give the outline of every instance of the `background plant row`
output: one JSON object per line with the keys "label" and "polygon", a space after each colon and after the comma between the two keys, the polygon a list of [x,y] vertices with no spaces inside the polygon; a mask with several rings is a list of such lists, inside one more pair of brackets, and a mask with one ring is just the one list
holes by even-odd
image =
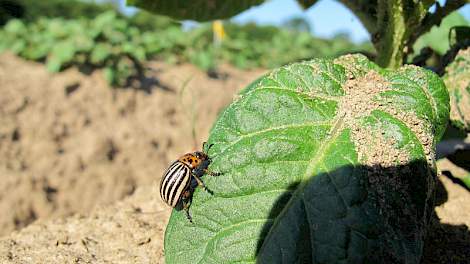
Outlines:
{"label": "background plant row", "polygon": [[[76,16],[66,8],[62,17],[49,18],[26,12],[21,19],[1,19],[6,23],[0,31],[0,52],[8,50],[28,60],[45,62],[49,71],[56,72],[73,65],[82,68],[102,68],[109,83],[116,86],[126,85],[130,78],[139,77],[144,74],[143,62],[150,59],[161,59],[171,63],[189,62],[204,70],[214,70],[218,63],[226,62],[243,69],[258,67],[273,68],[293,61],[321,57],[334,57],[347,52],[356,51],[372,51],[372,46],[368,43],[357,45],[350,42],[347,36],[341,34],[330,40],[313,37],[301,23],[299,27],[281,28],[270,26],[260,26],[252,24],[240,25],[225,23],[226,38],[218,44],[214,42],[211,24],[206,23],[194,29],[186,30],[179,24],[170,19],[141,12],[131,17],[125,17],[107,6],[96,6],[96,10],[88,6],[90,17]],[[45,10],[46,15],[53,11]]]}

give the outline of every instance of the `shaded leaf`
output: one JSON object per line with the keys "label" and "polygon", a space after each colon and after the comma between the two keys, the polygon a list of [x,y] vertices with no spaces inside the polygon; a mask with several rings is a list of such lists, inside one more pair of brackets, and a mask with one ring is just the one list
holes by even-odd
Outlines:
{"label": "shaded leaf", "polygon": [[209,1],[205,0],[190,1],[182,0],[167,1],[157,0],[127,0],[127,5],[135,6],[151,12],[172,17],[176,19],[185,20],[208,21],[208,20],[223,19],[229,18],[242,12],[252,7],[263,3],[265,0],[253,0],[235,1],[213,0]]}
{"label": "shaded leaf", "polygon": [[221,176],[203,178],[214,196],[199,189],[195,191],[191,208],[194,224],[189,223],[183,212],[173,211],[165,235],[165,263],[381,263],[385,258],[391,263],[420,263],[426,226],[432,211],[431,199],[435,180],[434,148],[445,128],[449,112],[448,94],[440,78],[433,73],[415,66],[406,66],[394,71],[381,69],[361,55],[349,55],[334,60],[318,59],[282,67],[260,78],[240,93],[239,97],[222,113],[212,129],[208,141],[214,145],[209,154],[213,158],[210,170],[222,172]]}
{"label": "shaded leaf", "polygon": [[301,6],[303,9],[307,9],[316,4],[317,1],[318,3],[318,0],[297,0],[297,1]]}
{"label": "shaded leaf", "polygon": [[450,46],[454,46],[458,44],[459,43],[469,42],[470,40],[470,26],[458,26],[451,28],[451,29],[449,33],[449,38]]}

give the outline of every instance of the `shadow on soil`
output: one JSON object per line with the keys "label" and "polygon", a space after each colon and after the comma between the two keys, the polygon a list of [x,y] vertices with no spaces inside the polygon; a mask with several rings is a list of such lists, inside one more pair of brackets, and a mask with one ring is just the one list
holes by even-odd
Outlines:
{"label": "shadow on soil", "polygon": [[[269,218],[275,220],[264,224],[257,246],[257,263],[405,263],[405,257],[411,263],[466,263],[470,257],[470,251],[466,250],[470,244],[470,233],[466,226],[456,226],[440,223],[434,211],[433,202],[437,205],[443,204],[448,199],[446,190],[441,182],[435,178],[427,176],[431,170],[425,161],[417,161],[401,166],[388,167],[374,166],[345,166],[328,173],[319,174],[307,182],[292,184],[284,194],[280,196],[271,210]],[[426,186],[436,186],[434,194],[429,195]],[[427,226],[427,238],[423,237]],[[423,259],[417,258],[422,252]]]}
{"label": "shadow on soil", "polygon": [[130,87],[139,90],[143,91],[148,94],[152,93],[154,89],[160,89],[167,92],[175,92],[171,87],[162,83],[158,78],[151,76],[142,76],[138,79],[134,79],[132,78],[128,80],[128,82],[124,88],[126,87]]}
{"label": "shadow on soil", "polygon": [[[465,225],[453,225],[441,223],[435,211],[432,216],[431,222],[425,244],[422,262],[421,264],[446,264],[451,263],[466,264],[470,262],[470,252],[469,248],[470,244],[470,232]],[[436,196],[436,206],[443,204],[448,200],[448,194],[440,179],[437,183]]]}
{"label": "shadow on soil", "polygon": [[[158,78],[154,76],[158,71],[154,69],[150,68],[146,68],[139,63],[137,67],[136,63],[137,72],[133,75],[129,76],[121,86],[114,86],[114,88],[123,89],[134,89],[143,91],[150,95],[155,89],[160,89],[164,91],[171,92],[176,92],[171,87],[161,82]],[[97,68],[93,66],[85,64],[86,65],[81,65],[77,68],[81,73],[87,75],[91,75]]]}

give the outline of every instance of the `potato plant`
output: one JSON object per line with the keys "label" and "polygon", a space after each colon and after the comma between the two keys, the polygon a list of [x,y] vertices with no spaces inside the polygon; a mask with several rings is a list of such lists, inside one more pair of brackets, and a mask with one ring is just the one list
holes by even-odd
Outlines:
{"label": "potato plant", "polygon": [[[213,38],[210,25],[206,24],[199,28],[187,32],[183,31],[178,23],[144,13],[128,18],[119,15],[112,9],[93,18],[40,18],[28,22],[24,20],[10,20],[0,31],[0,51],[8,50],[26,59],[45,62],[50,72],[57,72],[71,66],[77,66],[81,68],[102,69],[108,82],[114,86],[126,86],[130,80],[145,77],[145,61],[151,59],[162,59],[172,63],[179,62],[191,62],[206,71],[216,69],[218,62],[228,62],[240,68],[267,67],[277,67],[289,62],[313,57],[333,57],[354,50],[370,50],[369,45],[354,45],[348,40],[342,39],[326,40],[315,38],[306,32],[298,32],[266,26],[226,24],[228,38],[217,47],[213,46]],[[252,41],[256,41],[259,45],[252,47]]]}
{"label": "potato plant", "polygon": [[32,23],[25,23],[20,20],[10,20],[0,32],[0,51],[8,50],[20,56],[30,60],[45,61],[49,71],[57,72],[70,65],[98,67],[103,68],[106,79],[113,85],[124,85],[129,77],[143,74],[142,62],[146,57],[146,53],[140,41],[143,37],[137,28],[129,26],[126,21],[117,17],[115,12],[110,11],[101,14],[92,20],[86,19],[78,19],[66,20],[62,18],[44,18]]}
{"label": "potato plant", "polygon": [[401,263],[417,263],[423,246],[422,241],[432,209],[430,191],[435,182],[434,146],[444,131],[449,110],[448,95],[443,83],[434,73],[409,65],[396,71],[382,69],[362,56],[356,55],[329,60],[316,60],[294,64],[274,70],[241,92],[238,99],[223,112],[211,131],[209,143],[214,144],[212,170],[223,172],[223,176],[206,178],[206,183],[214,193],[196,192],[191,206],[194,224],[187,222],[183,213],[173,212],[166,234],[165,250],[167,263],[184,263],[196,258],[202,263],[233,263],[244,262],[275,263],[308,263],[338,263],[342,261],[351,263],[378,262],[386,256]]}
{"label": "potato plant", "polygon": [[[413,1],[409,0],[361,1],[341,1],[355,13],[370,33],[377,53],[375,63],[360,55],[347,55],[332,59],[316,59],[295,63],[275,69],[244,89],[219,117],[213,126],[207,142],[213,145],[211,170],[223,172],[222,176],[204,178],[213,195],[198,189],[194,194],[191,209],[194,223],[189,223],[182,212],[173,211],[165,235],[165,256],[168,263],[420,263],[427,229],[432,213],[436,180],[435,148],[445,131],[449,119],[450,99],[444,81],[454,95],[456,113],[466,105],[459,105],[468,93],[468,83],[460,81],[469,77],[467,51],[460,52],[443,79],[432,71],[413,65],[403,65],[413,53],[412,49],[417,39],[451,12],[464,5],[466,1],[447,1],[443,7],[434,1]],[[129,4],[180,19],[210,20],[229,17],[264,1],[192,1],[128,0]],[[459,35],[459,44],[452,47],[464,50],[468,36]],[[306,9],[318,1],[298,1]],[[467,119],[457,116],[462,123],[465,127]],[[428,11],[432,5],[436,5],[435,12]]]}

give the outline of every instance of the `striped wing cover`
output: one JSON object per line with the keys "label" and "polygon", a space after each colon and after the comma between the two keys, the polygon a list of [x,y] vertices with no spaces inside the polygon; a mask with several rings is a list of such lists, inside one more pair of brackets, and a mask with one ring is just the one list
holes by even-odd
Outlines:
{"label": "striped wing cover", "polygon": [[176,161],[172,163],[163,176],[162,180],[160,184],[160,195],[163,200],[172,207],[176,206],[184,190],[186,189],[190,182],[191,177],[190,172],[190,168],[180,161]]}

